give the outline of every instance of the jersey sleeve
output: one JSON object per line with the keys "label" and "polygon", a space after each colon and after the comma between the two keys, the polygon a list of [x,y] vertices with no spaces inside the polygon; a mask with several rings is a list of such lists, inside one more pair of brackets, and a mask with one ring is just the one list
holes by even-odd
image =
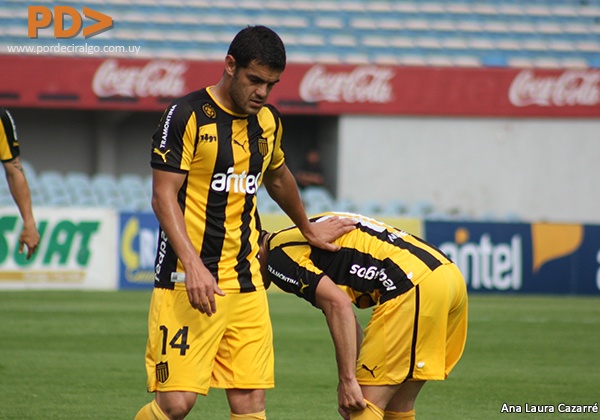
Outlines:
{"label": "jersey sleeve", "polygon": [[269,170],[277,169],[283,165],[285,161],[285,156],[281,146],[282,132],[281,120],[277,120],[279,121],[277,133],[275,141],[274,146],[273,154],[271,162],[269,166]]}
{"label": "jersey sleeve", "polygon": [[268,104],[267,107],[272,113],[276,124],[275,140],[274,140],[272,157],[268,167],[269,170],[273,170],[278,168],[282,166],[285,162],[285,156],[282,147],[281,143],[282,139],[283,129],[281,122],[280,115],[276,108]]}
{"label": "jersey sleeve", "polygon": [[[303,246],[294,246],[282,248],[276,248],[270,251],[267,260],[267,268],[271,281],[276,284],[279,288],[288,293],[292,293],[308,301],[314,306],[316,306],[316,289],[319,282],[325,274],[312,263],[306,252],[310,253],[310,246],[307,245]],[[292,257],[288,253],[294,254]]]}
{"label": "jersey sleeve", "polygon": [[189,171],[191,161],[193,156],[194,146],[196,141],[197,131],[196,116],[192,109],[186,102],[176,101],[169,106],[163,115],[155,133],[152,138],[152,143],[151,166],[156,169],[164,170],[183,173]]}
{"label": "jersey sleeve", "polygon": [[4,162],[12,160],[20,156],[20,151],[17,138],[17,135],[13,119],[9,112],[4,108],[0,106],[0,161]]}

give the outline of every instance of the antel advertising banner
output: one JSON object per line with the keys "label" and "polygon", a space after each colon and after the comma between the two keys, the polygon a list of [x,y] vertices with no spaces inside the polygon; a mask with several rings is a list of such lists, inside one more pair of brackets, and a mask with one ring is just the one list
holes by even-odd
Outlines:
{"label": "antel advertising banner", "polygon": [[35,213],[36,221],[41,238],[40,246],[30,259],[26,260],[26,253],[19,254],[19,238],[23,225],[18,210],[0,209],[0,289],[99,289],[112,290],[116,289],[116,212],[111,210],[91,209],[62,209],[36,208]]}
{"label": "antel advertising banner", "polygon": [[464,276],[470,292],[541,293],[564,294],[600,294],[600,226],[560,224],[535,224],[432,222],[427,221],[425,227],[427,240],[441,249],[457,264]]}
{"label": "antel advertising banner", "polygon": [[[460,116],[600,117],[600,69],[563,70],[553,69],[465,68],[326,65],[289,64],[269,100],[284,113],[293,114],[341,115],[350,114]],[[26,107],[163,111],[172,99],[220,81],[224,63],[175,60],[147,60],[104,58],[78,58],[38,56],[0,55],[0,104],[7,107]]]}

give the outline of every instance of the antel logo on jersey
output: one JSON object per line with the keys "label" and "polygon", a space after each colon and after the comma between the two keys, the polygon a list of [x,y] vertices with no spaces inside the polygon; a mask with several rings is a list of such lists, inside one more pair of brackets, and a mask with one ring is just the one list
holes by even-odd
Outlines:
{"label": "antel logo on jersey", "polygon": [[92,82],[92,90],[99,97],[123,96],[128,97],[177,97],[183,95],[186,90],[184,74],[188,68],[183,62],[159,61],[151,61],[143,66],[119,66],[118,60],[110,59],[103,62],[97,69]]}
{"label": "antel logo on jersey", "polygon": [[257,175],[247,174],[245,170],[240,174],[234,174],[234,167],[230,167],[226,173],[219,173],[214,175],[211,184],[211,189],[218,192],[230,192],[232,189],[234,193],[255,194],[258,188],[258,183],[262,173],[258,173]]}
{"label": "antel logo on jersey", "polygon": [[551,76],[536,76],[532,70],[527,69],[520,72],[513,81],[509,90],[509,100],[515,106],[521,107],[530,105],[549,106],[595,106],[600,104],[600,71],[588,70],[568,70],[559,75]]}
{"label": "antel logo on jersey", "polygon": [[367,66],[358,67],[349,72],[328,73],[324,66],[317,65],[312,67],[304,76],[299,87],[299,94],[304,101],[309,102],[326,101],[330,102],[363,103],[390,103],[393,99],[393,87],[390,81],[396,75],[393,70],[385,67]]}

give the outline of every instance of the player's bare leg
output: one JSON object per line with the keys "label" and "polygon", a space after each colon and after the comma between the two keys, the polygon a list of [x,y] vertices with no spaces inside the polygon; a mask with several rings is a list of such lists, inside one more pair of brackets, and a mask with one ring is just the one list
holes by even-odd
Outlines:
{"label": "player's bare leg", "polygon": [[230,419],[241,420],[266,420],[265,407],[265,389],[227,389],[226,392],[227,398],[231,409]]}
{"label": "player's bare leg", "polygon": [[159,406],[165,415],[167,415],[170,420],[180,420],[184,419],[194,406],[196,400],[197,394],[192,392],[175,391],[173,392],[156,392],[156,400]]}
{"label": "player's bare leg", "polygon": [[426,381],[408,381],[403,383],[386,406],[385,411],[384,420],[414,420],[415,418],[414,403],[419,393]]}

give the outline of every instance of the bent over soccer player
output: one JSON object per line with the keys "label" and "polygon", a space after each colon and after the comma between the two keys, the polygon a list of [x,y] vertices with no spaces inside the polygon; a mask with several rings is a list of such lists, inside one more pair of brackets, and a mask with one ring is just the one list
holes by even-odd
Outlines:
{"label": "bent over soccer player", "polygon": [[139,411],[135,420],[179,420],[185,418],[194,405],[198,394],[206,394],[211,386],[225,389],[231,412],[230,419],[265,420],[265,389],[274,387],[272,330],[264,286],[257,257],[259,232],[256,210],[256,192],[263,181],[269,193],[314,245],[336,251],[338,247],[327,242],[354,228],[339,218],[323,231],[316,231],[306,217],[294,178],[286,166],[281,144],[282,129],[278,111],[266,103],[271,90],[278,81],[286,63],[284,46],[279,37],[267,27],[246,27],[235,36],[225,59],[225,69],[219,84],[192,93],[173,102],[165,112],[152,143],[153,193],[152,204],[160,226],[155,272],[155,286],[149,310],[149,337],[146,350],[146,367],[148,374],[148,391],[156,393],[154,400]]}
{"label": "bent over soccer player", "polygon": [[[467,326],[467,297],[465,281],[457,267],[439,250],[416,237],[367,217],[353,214],[327,213],[312,220],[323,222],[334,215],[354,220],[357,228],[334,241],[342,248],[336,253],[312,247],[295,227],[272,233],[261,232],[261,268],[266,287],[272,282],[285,291],[303,298],[324,312],[335,346],[339,377],[338,396],[339,411],[346,420],[406,420],[415,418],[414,402],[426,380],[444,380],[461,357],[465,345]],[[370,321],[363,334],[351,306],[352,302],[359,308],[375,306]]]}

